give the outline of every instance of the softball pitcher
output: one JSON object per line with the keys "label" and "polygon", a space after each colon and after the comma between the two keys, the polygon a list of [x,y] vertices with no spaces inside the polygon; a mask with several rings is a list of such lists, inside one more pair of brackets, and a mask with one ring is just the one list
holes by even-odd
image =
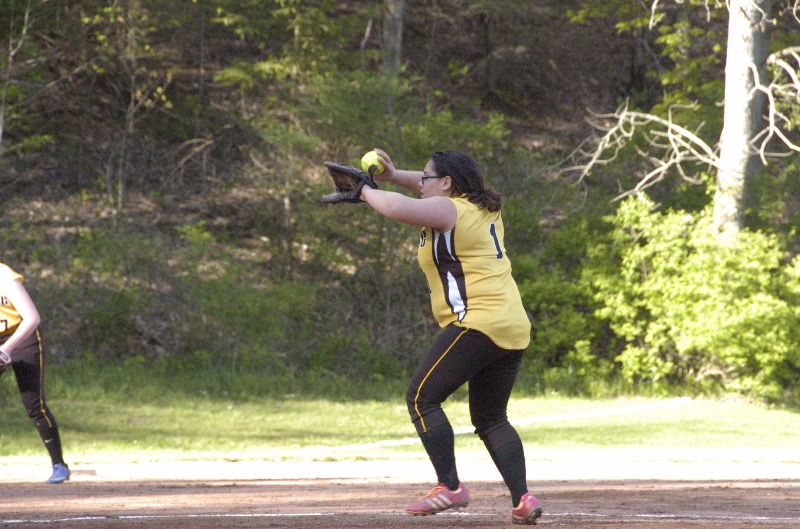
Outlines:
{"label": "softball pitcher", "polygon": [[434,316],[443,329],[413,374],[406,395],[409,413],[440,482],[427,495],[406,507],[406,512],[413,515],[432,515],[447,509],[466,507],[471,495],[459,478],[455,460],[453,428],[440,405],[463,384],[468,383],[471,421],[493,460],[510,492],[512,504],[511,519],[513,524],[534,525],[542,512],[541,504],[528,491],[523,446],[517,431],[508,421],[507,406],[525,348],[529,345],[531,325],[523,306],[503,243],[504,227],[500,212],[502,200],[499,194],[486,185],[482,171],[472,157],[457,151],[435,152],[423,171],[398,170],[384,151],[376,149],[384,169],[375,179],[392,182],[418,194],[420,199],[363,185],[359,196],[377,211],[394,220],[422,228],[418,252],[418,261],[427,278]]}
{"label": "softball pitcher", "polygon": [[0,375],[10,366],[14,371],[22,401],[30,418],[33,422],[51,458],[53,470],[47,483],[61,483],[70,479],[70,470],[63,460],[61,443],[57,424],[46,403],[44,389],[44,355],[41,336],[39,329],[40,315],[23,284],[23,277],[5,264],[0,262]]}

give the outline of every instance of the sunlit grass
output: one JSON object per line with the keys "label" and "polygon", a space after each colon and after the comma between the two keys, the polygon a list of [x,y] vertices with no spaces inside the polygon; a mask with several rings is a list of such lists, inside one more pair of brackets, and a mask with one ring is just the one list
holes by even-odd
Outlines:
{"label": "sunlit grass", "polygon": [[[266,400],[243,402],[182,399],[151,403],[54,399],[49,403],[60,424],[65,451],[74,460],[84,458],[101,459],[126,454],[127,459],[146,458],[257,460],[289,460],[296,459],[343,460],[424,457],[401,395],[393,401],[331,401],[322,399]],[[510,419],[517,424],[527,450],[587,448],[664,447],[712,448],[717,447],[800,448],[800,421],[797,413],[742,401],[630,399],[587,400],[583,399],[514,397],[510,407]],[[4,422],[0,438],[0,456],[21,456],[42,455],[43,448],[20,404],[6,395],[0,402]],[[467,403],[458,398],[445,407],[457,433],[458,450],[484,450],[481,441],[471,433]]]}

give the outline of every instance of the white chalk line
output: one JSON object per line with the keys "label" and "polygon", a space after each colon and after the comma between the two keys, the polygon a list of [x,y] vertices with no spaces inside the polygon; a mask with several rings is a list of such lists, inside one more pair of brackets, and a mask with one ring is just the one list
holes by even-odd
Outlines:
{"label": "white chalk line", "polygon": [[[692,398],[682,397],[652,403],[631,405],[604,409],[538,416],[533,416],[517,419],[511,421],[514,426],[519,426],[595,418],[610,416],[652,411],[659,409],[676,407],[692,403]],[[342,451],[347,450],[358,450],[415,444],[419,443],[419,437],[409,437],[395,440],[385,440],[369,443],[339,446],[324,446],[306,447],[294,453],[317,453],[324,450]],[[474,434],[474,427],[459,427],[453,430],[455,436]]]}
{"label": "white chalk line", "polygon": [[16,519],[4,520],[0,519],[0,524],[40,523],[45,524],[84,521],[111,520],[129,520],[180,519],[217,518],[280,518],[313,517],[334,516],[338,513],[306,513],[288,514],[264,513],[230,514],[204,514],[160,515],[131,515],[109,516],[95,516],[63,517],[51,519]]}
{"label": "white chalk line", "polygon": [[[345,516],[350,517],[382,515],[387,516],[408,516],[407,514],[398,512],[368,513],[344,513],[327,512],[323,513],[297,513],[293,514],[259,513],[238,514],[234,513],[222,514],[194,514],[95,516],[65,517],[49,519],[0,519],[0,524],[49,524],[71,522],[107,520],[170,520],[242,518],[284,518]],[[782,517],[740,515],[657,514],[640,513],[628,514],[570,512],[554,513],[545,512],[544,517],[611,519],[647,519],[729,521],[737,522],[756,521],[787,522],[800,521],[800,517]],[[496,517],[496,514],[459,512],[438,513],[438,517]]]}

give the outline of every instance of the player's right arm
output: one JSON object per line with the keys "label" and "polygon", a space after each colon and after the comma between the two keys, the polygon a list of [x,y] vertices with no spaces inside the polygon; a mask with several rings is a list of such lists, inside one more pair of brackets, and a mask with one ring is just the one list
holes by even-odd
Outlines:
{"label": "player's right arm", "polygon": [[21,321],[14,332],[3,345],[0,350],[12,357],[16,348],[34,332],[40,323],[40,315],[35,305],[21,281],[7,278],[0,278],[2,282],[2,289],[8,299],[21,317]]}
{"label": "player's right arm", "polygon": [[380,175],[376,175],[375,179],[379,181],[385,181],[394,183],[418,195],[420,194],[420,181],[424,171],[405,170],[397,169],[386,152],[380,149],[375,149],[385,170]]}

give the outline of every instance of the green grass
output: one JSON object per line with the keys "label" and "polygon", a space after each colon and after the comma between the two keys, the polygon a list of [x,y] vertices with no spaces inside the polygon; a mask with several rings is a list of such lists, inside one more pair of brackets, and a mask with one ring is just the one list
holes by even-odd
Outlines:
{"label": "green grass", "polygon": [[[740,447],[764,448],[771,447],[800,447],[800,415],[796,412],[778,409],[771,409],[763,405],[739,400],[726,400],[718,401],[701,399],[688,401],[666,408],[593,418],[519,427],[520,434],[529,446],[568,448],[601,447],[693,447],[697,448]],[[604,402],[606,407],[623,406],[632,401],[620,399]],[[659,402],[654,399],[641,399],[633,402],[645,404]]]}
{"label": "green grass", "polygon": [[[176,401],[148,402],[53,398],[49,403],[60,424],[64,448],[70,459],[115,457],[140,458],[259,460],[291,460],[299,457],[332,460],[425,457],[407,415],[401,394],[395,400],[335,401],[320,399],[264,399],[245,402],[203,400],[180,398]],[[800,421],[796,412],[738,400],[685,400],[671,406],[656,407],[677,402],[669,400],[620,398],[604,400],[518,397],[511,399],[510,414],[528,450],[547,449],[653,447],[689,447],[696,448],[735,447],[762,448],[800,448]],[[19,401],[6,391],[0,394],[0,412],[4,418],[0,441],[0,457],[43,455],[43,448]],[[461,394],[445,406],[456,431],[470,430],[468,408]],[[484,450],[478,437],[469,433],[457,436],[458,450]],[[407,443],[394,446],[362,447],[353,445],[408,439]],[[524,424],[531,417],[539,417],[540,423]],[[587,413],[607,415],[580,416]]]}
{"label": "green grass", "polygon": [[[348,384],[332,376],[299,383],[263,379],[248,382],[206,373],[177,369],[167,374],[130,365],[104,365],[85,362],[66,366],[54,365],[48,371],[48,402],[61,427],[63,446],[71,460],[125,457],[131,459],[171,459],[286,460],[303,459],[342,460],[426,457],[406,412],[403,382]],[[800,413],[743,400],[628,398],[589,399],[527,396],[520,393],[513,398],[508,412],[529,450],[554,449],[667,447],[718,448],[800,448]],[[19,401],[13,376],[0,377],[0,413],[4,419],[0,435],[0,457],[43,457],[43,448]],[[484,451],[483,445],[471,431],[465,390],[461,389],[444,406],[456,431],[459,451]],[[260,396],[246,385],[264,386],[264,394]],[[390,441],[393,445],[362,446]],[[317,393],[309,393],[303,384]]]}

